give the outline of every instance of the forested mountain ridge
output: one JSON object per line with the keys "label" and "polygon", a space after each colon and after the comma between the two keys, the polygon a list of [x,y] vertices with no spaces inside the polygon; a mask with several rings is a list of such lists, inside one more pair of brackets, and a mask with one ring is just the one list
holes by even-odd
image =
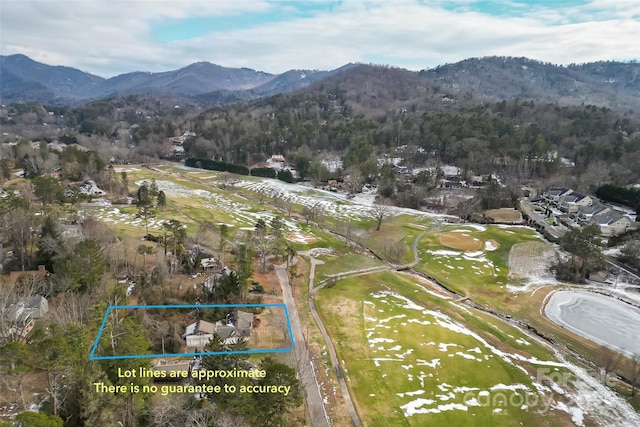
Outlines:
{"label": "forested mountain ridge", "polygon": [[[109,158],[124,161],[136,161],[156,157],[171,158],[169,138],[177,137],[188,131],[196,134],[185,139],[182,147],[186,156],[207,158],[248,165],[262,162],[273,154],[282,153],[295,164],[301,177],[323,180],[327,175],[320,162],[327,157],[341,159],[343,170],[356,167],[367,181],[376,181],[381,156],[398,155],[410,168],[449,164],[477,174],[504,173],[522,182],[537,179],[563,181],[556,175],[570,173],[562,179],[580,189],[607,182],[623,185],[639,181],[640,125],[636,115],[596,106],[584,105],[563,106],[556,103],[540,103],[518,99],[482,103],[471,94],[457,95],[412,72],[394,67],[359,65],[343,70],[296,92],[218,106],[207,110],[197,105],[184,103],[178,98],[159,98],[148,94],[100,100],[78,108],[16,104],[6,109],[6,116],[0,119],[6,133],[38,139],[57,140],[60,134],[87,136]],[[576,174],[562,167],[562,157],[576,164]]]}
{"label": "forested mountain ridge", "polygon": [[538,102],[556,102],[562,105],[572,105],[587,104],[605,106],[620,111],[631,109],[637,110],[640,105],[640,63],[624,63],[612,61],[582,64],[578,65],[574,64],[564,67],[525,58],[499,57],[469,58],[456,63],[443,65],[429,70],[423,70],[419,74],[434,81],[444,90],[459,94],[471,93],[478,99],[490,101],[519,98],[525,100],[534,100]]}
{"label": "forested mountain ridge", "polygon": [[64,103],[79,98],[85,98],[105,79],[81,71],[74,68],[61,66],[51,66],[37,62],[24,55],[13,55],[9,56],[0,56],[0,97],[3,103],[20,100],[44,103]]}
{"label": "forested mountain ridge", "polygon": [[[32,104],[12,104],[2,110],[0,120],[8,142],[21,139],[77,141],[98,150],[103,158],[119,162],[148,161],[155,158],[175,159],[197,157],[251,166],[261,163],[274,154],[284,154],[302,179],[325,181],[330,177],[359,176],[362,182],[378,184],[382,195],[404,206],[417,208],[426,191],[437,186],[439,169],[446,165],[459,167],[463,178],[500,174],[513,184],[560,185],[586,191],[608,182],[622,187],[640,181],[640,123],[635,112],[594,105],[563,105],[559,102],[542,102],[519,97],[492,101],[430,79],[419,73],[393,67],[360,64],[348,67],[297,91],[207,108],[184,96],[132,95],[101,100],[79,107],[44,107]],[[380,167],[384,158],[422,171],[408,187],[393,178],[392,170]],[[629,91],[634,90],[634,70],[639,65],[631,63],[612,66],[627,76]],[[607,75],[607,63],[582,66],[595,81]],[[220,92],[222,96],[234,97],[233,91]],[[340,165],[330,172],[327,162]],[[532,67],[551,67],[536,62]],[[181,154],[175,155],[176,140]]]}
{"label": "forested mountain ridge", "polygon": [[99,99],[134,94],[157,94],[194,97],[193,101],[206,105],[236,102],[300,90],[318,83],[315,87],[339,84],[349,94],[359,94],[373,103],[382,106],[391,102],[415,104],[425,100],[430,104],[444,100],[448,103],[474,99],[472,103],[517,99],[538,102],[554,102],[562,106],[588,104],[603,106],[622,112],[640,109],[640,63],[600,62],[578,65],[560,66],[524,58],[500,57],[473,58],[416,72],[385,66],[373,66],[348,64],[332,71],[290,70],[280,74],[271,74],[246,68],[228,68],[206,62],[198,62],[177,70],[162,72],[132,72],[106,79],[67,67],[54,67],[36,62],[23,55],[0,56],[0,95],[3,103],[18,101],[60,105],[76,105]]}

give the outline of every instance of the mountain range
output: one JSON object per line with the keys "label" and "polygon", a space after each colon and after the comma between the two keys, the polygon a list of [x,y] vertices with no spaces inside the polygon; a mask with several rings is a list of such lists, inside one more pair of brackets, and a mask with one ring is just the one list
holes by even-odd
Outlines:
{"label": "mountain range", "polygon": [[135,94],[162,93],[192,96],[223,92],[251,92],[251,97],[264,96],[291,91],[308,85],[331,74],[331,71],[291,70],[281,74],[271,74],[247,68],[228,68],[206,62],[197,62],[177,70],[164,72],[133,72],[123,74],[107,79],[64,66],[50,66],[35,61],[24,55],[0,56],[0,97],[3,102],[21,101],[48,104],[79,104],[110,97]]}
{"label": "mountain range", "polygon": [[[403,100],[419,97],[423,88],[431,88],[445,95],[491,101],[514,98],[564,104],[592,104],[626,112],[640,109],[640,63],[598,62],[578,65],[560,66],[524,58],[502,57],[473,58],[416,72],[391,67],[357,66],[352,63],[331,71],[305,70],[291,70],[277,75],[246,68],[229,68],[205,62],[198,62],[177,70],[162,72],[131,72],[106,79],[70,67],[45,65],[19,54],[0,57],[0,100],[4,103],[20,101],[59,105],[77,105],[109,97],[136,94],[169,94],[189,97],[205,104],[221,103],[252,99],[300,90],[316,82],[320,84],[326,80],[332,84],[344,84],[374,92],[386,93],[379,100]],[[362,72],[367,67],[377,72]]]}

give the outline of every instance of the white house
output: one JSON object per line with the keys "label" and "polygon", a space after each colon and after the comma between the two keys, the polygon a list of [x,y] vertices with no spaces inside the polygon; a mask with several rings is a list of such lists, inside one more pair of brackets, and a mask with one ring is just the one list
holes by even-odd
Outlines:
{"label": "white house", "polygon": [[48,311],[48,301],[42,296],[36,295],[29,298],[23,298],[16,301],[6,301],[0,307],[0,342],[7,340],[23,340],[32,329],[35,320],[44,317]]}
{"label": "white house", "polygon": [[81,192],[90,196],[99,197],[106,195],[106,192],[102,190],[98,187],[94,181],[90,180],[89,180],[79,186],[79,188]]}

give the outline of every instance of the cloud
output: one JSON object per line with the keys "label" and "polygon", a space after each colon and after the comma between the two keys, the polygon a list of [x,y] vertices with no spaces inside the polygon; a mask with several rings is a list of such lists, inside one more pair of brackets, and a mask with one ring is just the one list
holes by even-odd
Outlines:
{"label": "cloud", "polygon": [[[476,0],[460,0],[453,9],[450,2],[397,0],[392,2],[354,0],[299,2],[285,2],[262,0],[173,1],[111,1],[103,0],[69,1],[60,0],[38,1],[3,1],[0,19],[0,51],[4,54],[23,53],[38,61],[71,66],[103,76],[108,76],[136,70],[161,71],[178,68],[193,62],[205,60],[226,66],[243,66],[271,72],[280,72],[293,68],[331,69],[349,62],[370,62],[382,57],[393,64],[416,70],[469,57],[490,55],[525,56],[549,62],[566,64],[612,59],[625,60],[638,59],[640,34],[640,4],[635,1],[606,2],[602,0],[572,6],[552,7],[546,2],[526,8],[504,1],[505,6],[519,11],[512,16],[475,10]],[[195,18],[253,17],[281,13],[287,7],[286,21],[258,23],[248,28],[212,32],[189,39],[170,42],[159,42],[154,32],[166,24]]]}

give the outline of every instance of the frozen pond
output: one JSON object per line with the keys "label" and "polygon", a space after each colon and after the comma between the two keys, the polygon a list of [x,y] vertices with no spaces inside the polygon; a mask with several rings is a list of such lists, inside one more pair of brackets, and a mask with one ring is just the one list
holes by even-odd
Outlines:
{"label": "frozen pond", "polygon": [[627,354],[640,354],[640,310],[615,299],[594,293],[579,291],[558,291],[553,293],[545,307],[545,314],[552,321],[590,340]]}

